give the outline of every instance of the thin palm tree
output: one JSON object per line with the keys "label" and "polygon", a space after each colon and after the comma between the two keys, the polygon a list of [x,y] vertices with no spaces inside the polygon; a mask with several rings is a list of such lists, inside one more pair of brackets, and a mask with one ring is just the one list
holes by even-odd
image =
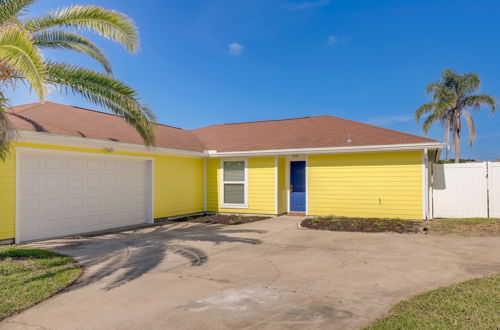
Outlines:
{"label": "thin palm tree", "polygon": [[[113,77],[111,64],[107,56],[90,40],[78,32],[92,31],[105,38],[121,44],[129,53],[137,53],[139,46],[138,33],[133,21],[124,14],[94,6],[74,6],[58,9],[42,16],[33,18],[25,17],[27,8],[37,0],[0,0],[0,159],[6,159],[10,149],[10,144],[15,136],[15,132],[9,123],[6,113],[8,102],[1,89],[11,87],[19,80],[30,86],[41,101],[47,97],[49,87],[54,87],[58,90],[71,91],[82,96],[89,101],[105,108],[122,117],[138,131],[146,145],[153,145],[155,138],[155,116],[152,110],[140,101],[136,92],[129,86]],[[56,62],[45,59],[40,51],[48,48],[74,51],[88,55],[102,65],[104,72],[100,72],[64,62]]]}
{"label": "thin palm tree", "polygon": [[446,69],[442,71],[440,81],[429,84],[426,89],[426,94],[432,94],[432,101],[422,105],[416,110],[415,115],[417,122],[425,115],[427,116],[422,125],[423,131],[426,135],[432,124],[438,121],[441,122],[445,130],[445,140],[446,148],[448,148],[450,139],[450,134],[452,134],[453,146],[455,153],[455,162],[458,163],[460,158],[460,138],[462,130],[462,117],[465,118],[469,131],[469,142],[472,146],[476,136],[476,128],[469,109],[476,111],[480,110],[481,106],[488,106],[490,113],[494,113],[496,109],[496,101],[493,96],[486,94],[478,94],[480,86],[480,80],[478,75],[474,73],[469,73],[461,75],[450,69]]}

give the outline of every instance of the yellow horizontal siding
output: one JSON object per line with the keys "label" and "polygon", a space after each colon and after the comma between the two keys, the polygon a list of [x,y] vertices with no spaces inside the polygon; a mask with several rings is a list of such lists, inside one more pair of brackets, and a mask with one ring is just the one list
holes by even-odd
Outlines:
{"label": "yellow horizontal siding", "polygon": [[[154,217],[158,218],[199,212],[203,212],[203,159],[171,156],[161,156],[148,154],[116,151],[111,154],[116,155],[146,157],[154,159]],[[12,152],[10,158],[5,162],[0,162],[0,239],[15,238],[15,152]],[[15,146],[43,149],[84,152],[98,154],[110,154],[104,150],[29,143],[16,143]]]}
{"label": "yellow horizontal siding", "polygon": [[400,152],[330,155],[318,155],[308,156],[308,212],[312,215],[329,215],[363,217],[394,217],[406,219],[422,219],[422,155],[420,151]]}
{"label": "yellow horizontal siding", "polygon": [[154,212],[156,218],[201,212],[203,211],[203,159],[166,156],[162,157],[155,157],[155,178],[154,183],[155,187]]}
{"label": "yellow horizontal siding", "polygon": [[218,159],[208,159],[207,162],[207,210],[213,212],[218,212],[220,203],[219,194],[220,160]]}
{"label": "yellow horizontal siding", "polygon": [[15,237],[15,202],[16,204],[15,195],[15,154],[11,153],[9,157],[4,162],[0,161],[0,240],[7,239]]}
{"label": "yellow horizontal siding", "polygon": [[221,208],[220,183],[220,159],[209,159],[207,163],[207,205],[208,211],[215,212],[242,213],[275,214],[276,189],[275,188],[275,157],[255,157],[248,159],[248,208]]}

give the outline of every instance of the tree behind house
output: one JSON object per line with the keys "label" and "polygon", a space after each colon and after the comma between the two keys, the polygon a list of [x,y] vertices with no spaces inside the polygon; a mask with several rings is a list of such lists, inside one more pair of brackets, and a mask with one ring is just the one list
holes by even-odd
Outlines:
{"label": "tree behind house", "polygon": [[455,152],[455,163],[458,163],[460,159],[460,139],[463,128],[463,120],[464,118],[469,130],[469,142],[472,146],[476,136],[476,128],[469,108],[475,111],[480,111],[481,106],[488,106],[490,113],[494,113],[496,109],[496,101],[493,96],[486,94],[478,94],[480,86],[480,80],[478,75],[474,73],[469,73],[461,75],[448,68],[441,73],[441,80],[428,85],[426,89],[426,94],[432,94],[432,101],[422,105],[416,110],[415,115],[417,122],[424,116],[427,116],[424,121],[422,127],[425,134],[427,134],[428,130],[432,124],[439,121],[444,126],[445,134],[445,143],[447,149],[450,139],[450,133],[452,136],[453,148]]}

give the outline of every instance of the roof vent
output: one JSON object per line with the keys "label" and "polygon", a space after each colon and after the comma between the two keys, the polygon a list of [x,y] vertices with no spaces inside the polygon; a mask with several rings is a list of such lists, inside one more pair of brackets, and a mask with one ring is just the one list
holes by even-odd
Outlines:
{"label": "roof vent", "polygon": [[348,135],[347,143],[352,143],[353,142],[351,136],[351,134]]}

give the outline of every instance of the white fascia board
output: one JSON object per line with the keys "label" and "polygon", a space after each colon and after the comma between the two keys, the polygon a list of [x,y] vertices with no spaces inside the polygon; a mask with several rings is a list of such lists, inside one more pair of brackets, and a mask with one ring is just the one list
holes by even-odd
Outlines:
{"label": "white fascia board", "polygon": [[38,132],[19,130],[20,137],[17,142],[35,143],[62,146],[100,149],[111,148],[119,152],[133,152],[149,154],[164,155],[181,156],[197,158],[203,158],[207,156],[202,152],[193,151],[178,149],[158,147],[149,147],[142,145],[104,140],[80,137],[61,135],[43,132]]}
{"label": "white fascia board", "polygon": [[398,151],[433,149],[440,149],[445,146],[441,143],[416,143],[414,144],[400,144],[382,145],[364,146],[342,147],[309,148],[291,149],[279,149],[263,150],[247,151],[225,152],[216,152],[212,151],[205,154],[210,158],[246,156],[266,156],[279,155],[302,154],[308,155],[313,154],[333,154],[348,153],[371,152]]}
{"label": "white fascia board", "polygon": [[360,146],[346,147],[301,148],[293,149],[277,149],[229,152],[218,152],[215,150],[206,150],[202,152],[170,148],[156,147],[149,147],[142,145],[97,139],[54,134],[50,133],[19,130],[20,137],[19,142],[26,142],[74,147],[102,149],[105,148],[112,148],[116,151],[146,153],[146,154],[167,155],[181,156],[199,158],[241,157],[256,156],[272,156],[298,154],[335,154],[346,153],[369,152],[400,151],[410,150],[439,149],[443,148],[445,144],[439,143],[394,144],[388,145]]}

